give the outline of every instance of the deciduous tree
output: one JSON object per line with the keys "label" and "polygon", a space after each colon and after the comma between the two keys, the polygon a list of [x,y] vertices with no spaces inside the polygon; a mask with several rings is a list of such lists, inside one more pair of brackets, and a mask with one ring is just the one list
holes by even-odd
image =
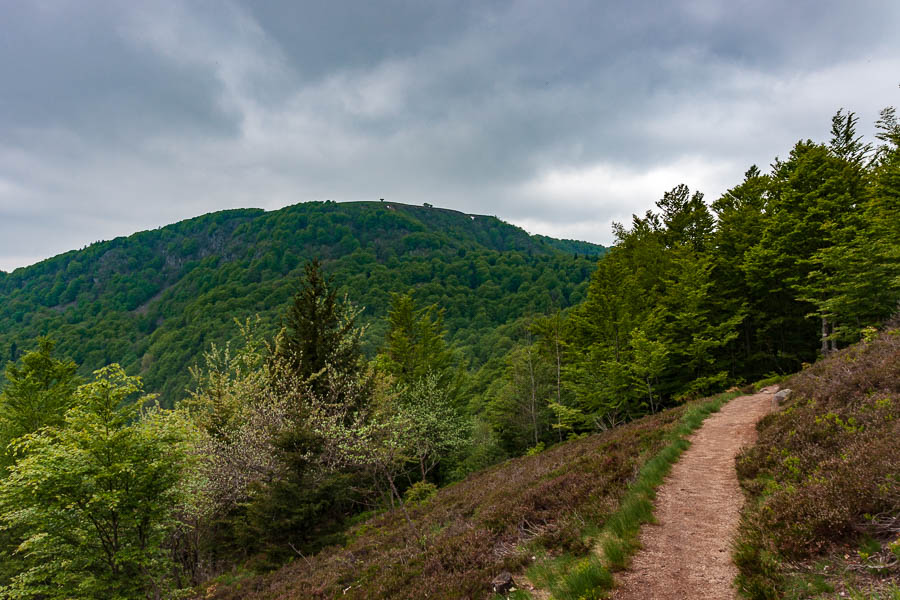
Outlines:
{"label": "deciduous tree", "polygon": [[176,524],[173,516],[183,501],[181,483],[189,463],[187,425],[152,408],[140,414],[141,407],[149,398],[141,395],[140,379],[127,376],[117,364],[95,371],[94,380],[76,389],[74,406],[66,413],[64,424],[48,427],[19,439],[14,448],[22,455],[0,486],[0,518],[5,526],[24,530],[24,540],[17,551],[25,557],[25,567],[2,592],[8,597],[44,599],[73,599],[167,597],[172,590],[173,565],[164,544]]}

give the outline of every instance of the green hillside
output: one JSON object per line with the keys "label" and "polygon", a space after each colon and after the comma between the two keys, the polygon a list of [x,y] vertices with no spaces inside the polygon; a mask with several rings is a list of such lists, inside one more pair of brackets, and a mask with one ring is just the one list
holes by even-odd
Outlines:
{"label": "green hillside", "polygon": [[362,321],[371,323],[363,343],[369,356],[384,335],[384,324],[375,318],[385,315],[390,293],[411,291],[419,305],[437,304],[443,309],[450,338],[476,365],[509,349],[509,342],[481,343],[487,332],[529,313],[567,307],[581,300],[596,258],[605,248],[584,243],[568,254],[560,250],[556,240],[531,235],[494,217],[465,214],[450,210],[377,202],[340,203],[310,202],[270,212],[257,209],[221,211],[154,230],[91,245],[0,276],[0,359],[14,359],[40,335],[52,335],[60,353],[73,359],[84,374],[111,362],[120,362],[128,372],[143,375],[148,389],[160,392],[167,404],[180,395],[188,381],[187,367],[212,343],[228,341],[237,331],[233,320],[259,314],[266,330],[276,329],[306,260],[319,257],[341,293],[365,310]]}

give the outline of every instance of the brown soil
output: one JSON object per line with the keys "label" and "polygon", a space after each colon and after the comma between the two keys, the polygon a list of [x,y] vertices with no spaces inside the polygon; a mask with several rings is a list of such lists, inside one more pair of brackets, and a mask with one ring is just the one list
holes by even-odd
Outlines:
{"label": "brown soil", "polygon": [[640,535],[642,549],[636,554],[630,568],[617,579],[617,588],[611,597],[616,600],[729,600],[738,598],[731,584],[738,572],[731,560],[731,541],[736,533],[740,509],[744,500],[737,480],[734,461],[740,448],[755,442],[755,423],[772,408],[775,387],[769,387],[756,394],[733,399],[717,413],[710,416],[701,428],[691,437],[692,445],[682,456],[658,491],[655,512],[657,524],[646,526]]}

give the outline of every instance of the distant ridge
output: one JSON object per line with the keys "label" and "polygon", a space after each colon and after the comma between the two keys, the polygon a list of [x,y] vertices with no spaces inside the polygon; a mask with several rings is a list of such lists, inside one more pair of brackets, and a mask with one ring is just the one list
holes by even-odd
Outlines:
{"label": "distant ridge", "polygon": [[558,239],[540,235],[531,236],[542,241],[560,250],[568,253],[599,257],[605,254],[610,250],[607,247],[589,242],[569,239]]}
{"label": "distant ridge", "polygon": [[392,292],[412,292],[418,302],[443,307],[451,339],[477,364],[500,351],[481,343],[482,334],[529,314],[570,306],[581,299],[601,246],[528,234],[523,230],[492,216],[466,214],[455,210],[390,202],[322,202],[299,203],[279,210],[238,209],[215,212],[156,229],[95,243],[0,276],[0,363],[16,358],[41,335],[52,335],[60,352],[78,362],[85,373],[114,361],[145,377],[149,391],[161,392],[167,404],[183,394],[188,381],[187,369],[211,343],[224,344],[237,331],[233,320],[259,315],[265,329],[276,329],[305,261],[318,256],[343,295],[366,308],[363,319],[373,323],[365,341],[370,354],[383,336],[376,318],[384,314]]}

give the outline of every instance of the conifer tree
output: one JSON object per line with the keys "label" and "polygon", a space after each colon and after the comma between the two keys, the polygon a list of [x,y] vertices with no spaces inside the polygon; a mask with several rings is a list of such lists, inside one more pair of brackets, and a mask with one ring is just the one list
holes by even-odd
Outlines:
{"label": "conifer tree", "polygon": [[397,383],[403,385],[410,385],[426,377],[429,373],[437,376],[443,385],[448,385],[453,377],[452,366],[454,358],[452,350],[446,345],[443,312],[435,304],[419,309],[410,294],[394,294],[392,298],[387,320],[389,328],[385,345],[379,360],[381,366],[394,377]]}
{"label": "conifer tree", "polygon": [[306,264],[298,292],[294,296],[286,315],[285,333],[276,351],[293,366],[296,374],[309,384],[314,393],[325,394],[328,387],[325,376],[326,367],[338,374],[353,377],[361,373],[360,338],[363,330],[355,325],[359,312],[349,305],[348,301],[339,301],[330,280],[324,274],[317,258]]}
{"label": "conifer tree", "polygon": [[713,231],[714,223],[711,213],[703,201],[703,195],[700,191],[691,194],[688,186],[681,184],[665,194],[656,204],[661,212],[660,216],[665,229],[664,236],[667,246],[672,247],[679,244],[687,245],[697,251],[703,251],[708,245]]}

